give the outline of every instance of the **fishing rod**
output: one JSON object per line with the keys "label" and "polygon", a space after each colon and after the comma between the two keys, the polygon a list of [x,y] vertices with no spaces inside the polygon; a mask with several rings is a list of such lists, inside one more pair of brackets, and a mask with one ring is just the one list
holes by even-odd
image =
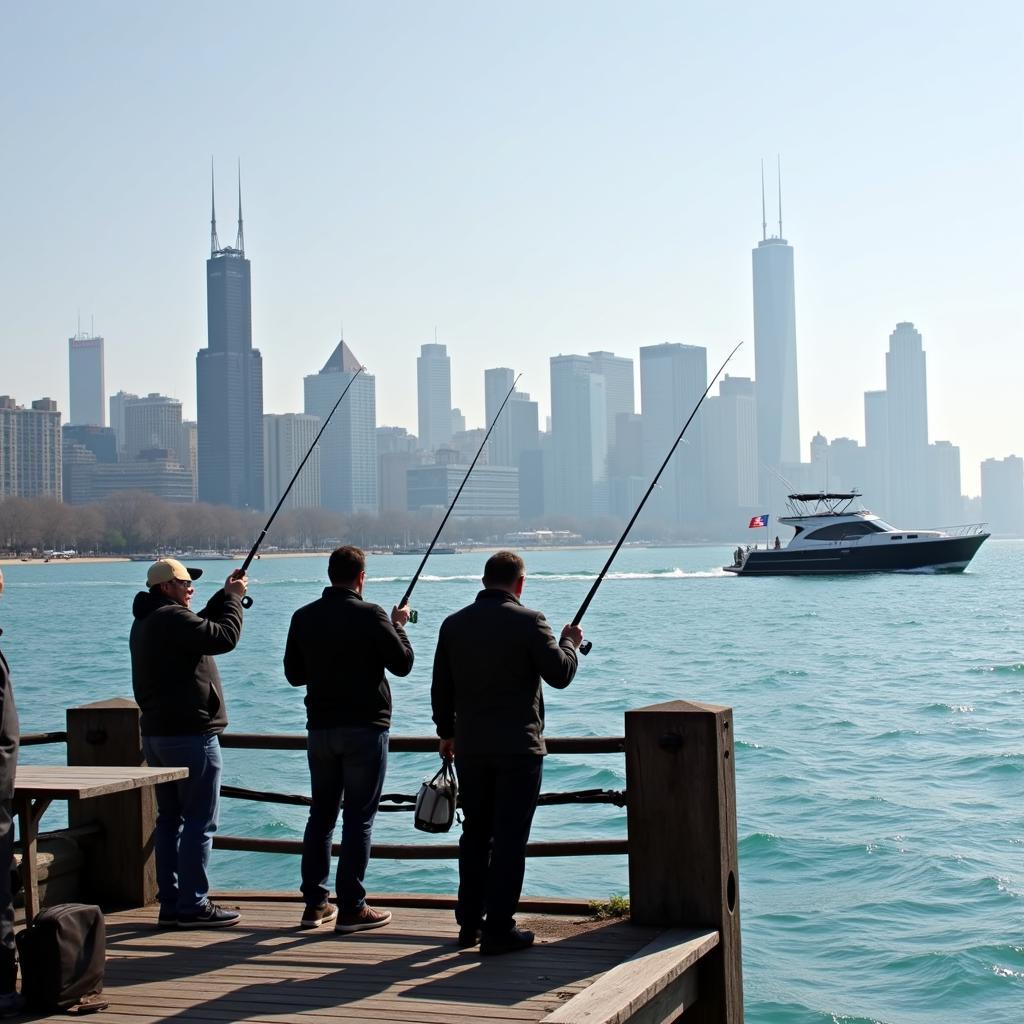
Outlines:
{"label": "fishing rod", "polygon": [[[317,434],[291,479],[289,483],[238,572],[244,575],[255,557],[273,522],[313,451],[327,427],[332,417],[358,376],[366,369],[360,365],[345,387],[321,426]],[[251,596],[245,595],[242,599],[243,608],[248,608],[252,606],[253,600]]]}
{"label": "fishing rod", "polygon": [[[675,451],[708,394],[742,343],[741,341],[734,348],[718,370],[698,401],[638,505],[634,513],[572,621],[572,626],[578,626],[589,606],[617,554]],[[592,641],[584,641],[579,648],[580,654],[587,655],[593,647]]]}
{"label": "fishing rod", "polygon": [[[406,606],[425,565],[445,526],[492,432],[506,405],[511,397],[522,374],[520,373],[515,379],[510,389],[489,426],[481,444],[441,522],[408,587],[397,607],[401,608]],[[418,613],[414,610],[410,610],[409,621],[413,623],[418,622]]]}

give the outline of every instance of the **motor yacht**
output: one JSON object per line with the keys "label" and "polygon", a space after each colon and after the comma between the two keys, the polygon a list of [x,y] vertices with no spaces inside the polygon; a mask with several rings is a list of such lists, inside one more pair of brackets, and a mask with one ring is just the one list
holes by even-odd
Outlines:
{"label": "motor yacht", "polygon": [[741,576],[762,575],[816,575],[881,572],[948,573],[964,570],[989,534],[980,523],[938,530],[898,529],[863,508],[851,508],[861,494],[857,492],[788,495],[789,515],[779,517],[778,522],[792,527],[796,532],[786,545],[777,547],[740,546],[735,551],[733,564],[722,567],[727,571]]}

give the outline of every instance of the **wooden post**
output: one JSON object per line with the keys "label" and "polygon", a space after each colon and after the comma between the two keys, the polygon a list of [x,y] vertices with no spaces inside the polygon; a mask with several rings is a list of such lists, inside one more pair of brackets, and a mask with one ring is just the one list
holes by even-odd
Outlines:
{"label": "wooden post", "polygon": [[[83,896],[105,906],[143,906],[156,899],[154,840],[156,811],[154,787],[148,786],[132,791],[69,804],[69,825],[74,826],[98,821],[103,833],[88,845],[88,853],[82,871]],[[70,766],[145,766],[141,740],[139,708],[134,701],[122,697],[67,709],[67,761]]]}
{"label": "wooden post", "polygon": [[715,928],[720,932],[720,945],[699,964],[697,1003],[685,1013],[686,1024],[743,1024],[743,1009],[732,709],[679,700],[630,711],[625,714],[628,843],[631,920],[637,924]]}

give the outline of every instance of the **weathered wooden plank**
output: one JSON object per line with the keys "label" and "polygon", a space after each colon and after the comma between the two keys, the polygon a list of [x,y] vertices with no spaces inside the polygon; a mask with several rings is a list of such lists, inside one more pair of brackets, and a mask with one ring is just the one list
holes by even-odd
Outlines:
{"label": "weathered wooden plank", "polygon": [[[229,892],[223,902],[242,906],[243,922],[234,928],[216,931],[154,929],[155,908],[138,908],[108,916],[108,955],[106,993],[112,1007],[95,1017],[95,1024],[153,1024],[163,1021],[191,1021],[221,1024],[236,1021],[325,1024],[327,1020],[435,1024],[492,1024],[503,1019],[518,1024],[535,1023],[584,990],[600,975],[636,953],[660,929],[632,927],[620,921],[567,937],[542,938],[535,948],[508,957],[482,958],[476,950],[459,951],[454,944],[456,925],[448,907],[395,907],[392,925],[378,931],[346,936],[297,929],[302,902],[296,899],[234,900]],[[546,919],[565,922],[562,916],[538,915],[531,921],[541,933]],[[564,932],[564,922],[552,932]],[[374,904],[388,906],[380,897]]]}
{"label": "weathered wooden plank", "polygon": [[632,957],[603,974],[597,981],[544,1019],[544,1024],[623,1024],[648,1020],[658,1023],[665,1018],[661,996],[686,974],[690,978],[684,993],[689,1002],[669,1008],[677,1014],[696,1000],[696,973],[689,970],[719,943],[719,933],[679,929],[669,929]]}

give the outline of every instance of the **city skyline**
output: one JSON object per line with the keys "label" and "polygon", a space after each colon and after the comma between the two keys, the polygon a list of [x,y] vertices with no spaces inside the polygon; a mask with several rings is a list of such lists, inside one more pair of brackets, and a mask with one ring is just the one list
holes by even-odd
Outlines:
{"label": "city skyline", "polygon": [[[256,206],[253,333],[265,359],[266,412],[301,410],[301,375],[316,372],[341,320],[377,381],[378,421],[414,429],[415,353],[435,327],[453,360],[452,401],[474,426],[483,422],[482,371],[512,361],[547,415],[547,360],[552,353],[609,350],[637,360],[640,347],[669,342],[707,347],[711,363],[742,337],[734,374],[755,377],[748,253],[760,233],[759,165],[782,151],[787,236],[796,249],[801,459],[816,431],[863,440],[863,395],[885,386],[883,352],[894,323],[912,321],[927,339],[930,435],[959,444],[966,493],[979,494],[979,463],[1024,451],[1024,424],[1013,416],[1022,323],[1016,238],[1024,220],[1019,189],[1024,150],[1013,120],[1022,77],[1015,45],[1024,17],[1014,4],[991,4],[974,20],[953,4],[934,4],[927,19],[877,4],[842,12],[770,11],[752,4],[739,18],[648,3],[628,15],[598,2],[544,11],[528,4],[516,10],[408,11],[398,34],[385,12],[313,5],[282,28],[259,4],[208,12],[208,41],[187,31],[199,7],[116,20],[67,7],[56,22],[29,8],[12,11],[11,34],[23,41],[0,74],[37,84],[15,107],[2,183],[20,201],[5,213],[0,279],[7,316],[0,332],[3,390],[25,401],[47,393],[67,412],[64,343],[79,307],[105,338],[107,389],[174,394],[194,418],[194,353],[203,340],[202,217],[210,152],[226,170],[240,154],[247,173],[247,204]],[[240,87],[211,105],[203,84],[225,37],[238,40]],[[102,146],[104,161],[80,161],[70,176],[60,153],[69,147]],[[367,88],[382,51],[393,74],[386,90]],[[613,83],[602,71],[611,52],[620,70]],[[143,234],[146,258],[125,258]],[[872,13],[885,12],[887,31],[878,34]],[[264,74],[272,54],[283,75]]]}

